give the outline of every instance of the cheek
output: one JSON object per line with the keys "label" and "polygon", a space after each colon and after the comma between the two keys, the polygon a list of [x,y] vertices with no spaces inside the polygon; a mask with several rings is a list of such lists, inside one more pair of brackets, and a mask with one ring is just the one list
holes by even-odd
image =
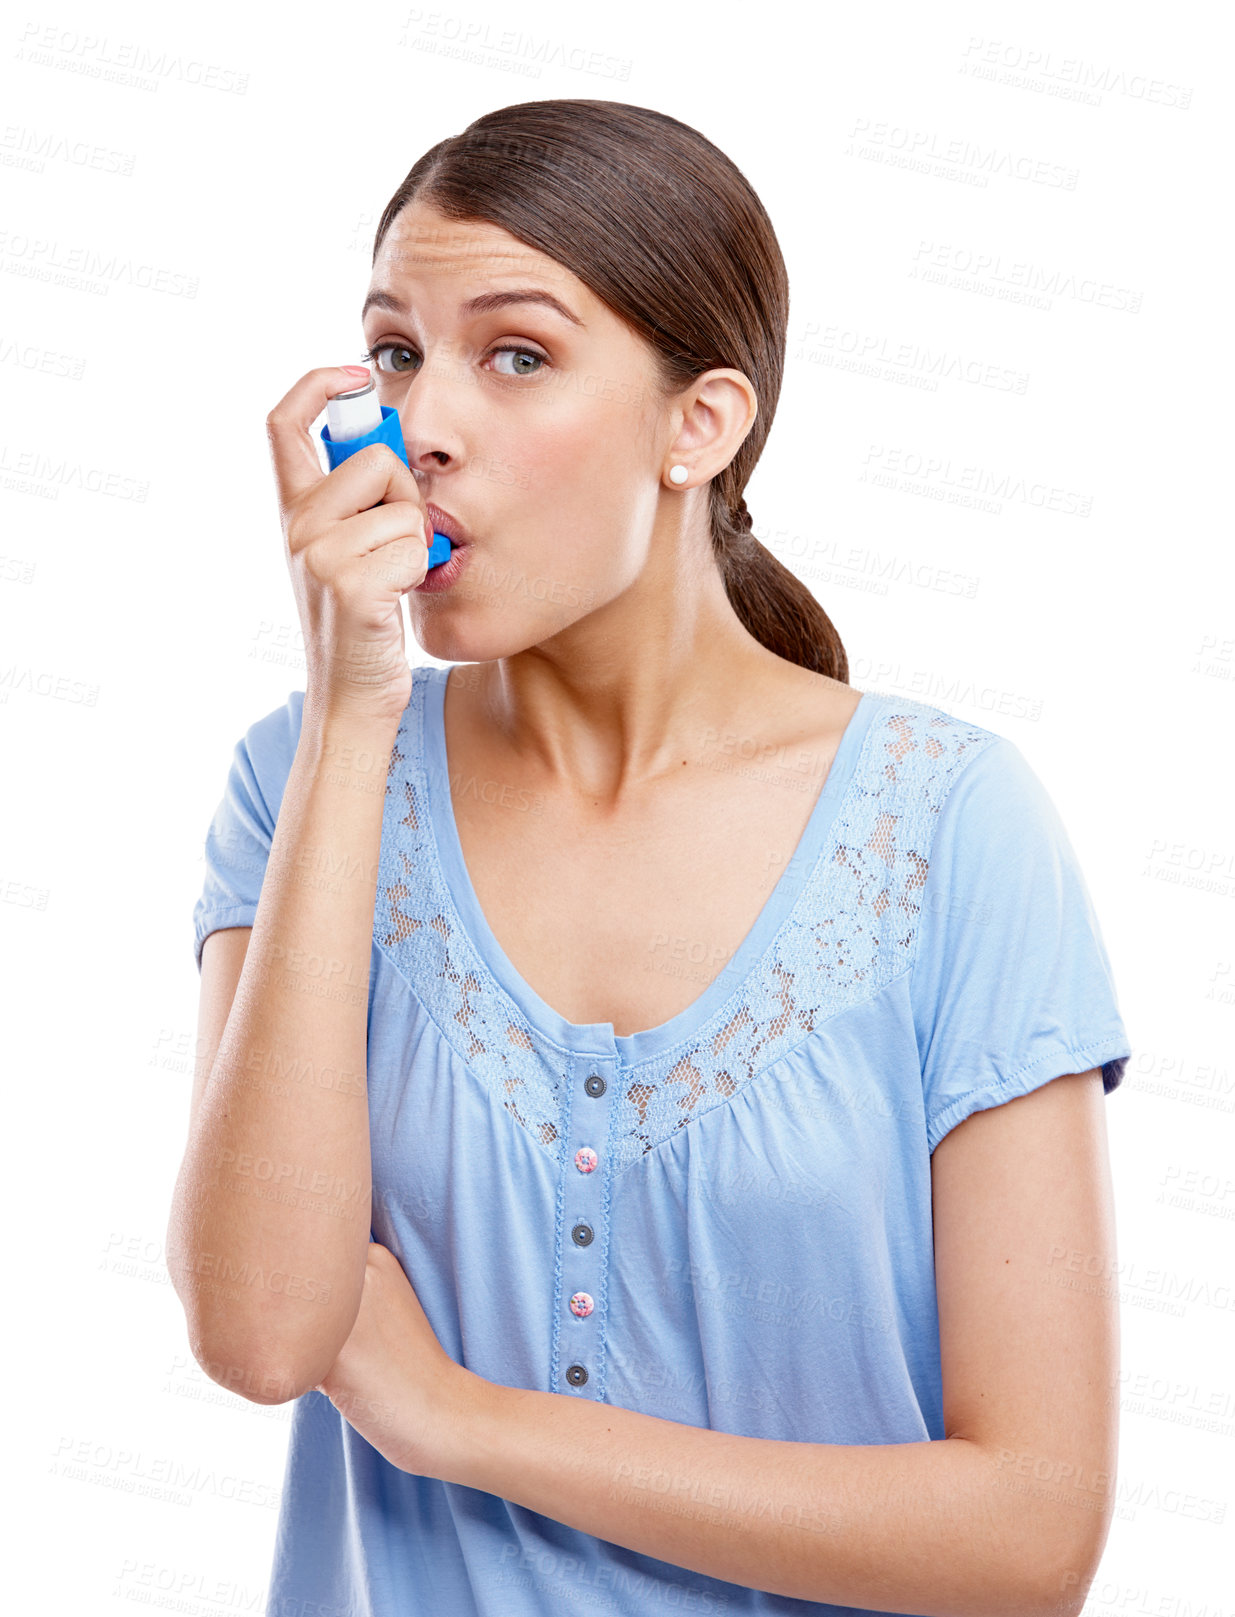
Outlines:
{"label": "cheek", "polygon": [[518,422],[496,423],[487,438],[488,459],[477,457],[472,470],[489,481],[485,503],[493,514],[491,545],[465,591],[475,606],[513,613],[526,630],[532,618],[539,637],[600,606],[629,586],[646,562],[647,538],[654,520],[656,491],[647,458],[651,452],[640,411],[627,401],[591,397],[569,377],[520,414]]}
{"label": "cheek", "polygon": [[552,501],[557,510],[587,515],[588,525],[606,529],[629,518],[631,500],[647,482],[647,448],[638,415],[631,407],[604,402],[577,392],[573,382],[560,384],[560,390],[549,397],[521,445],[512,441],[508,450],[523,473],[523,489],[533,506],[541,499]]}
{"label": "cheek", "polygon": [[614,422],[591,401],[577,401],[565,396],[551,402],[521,434],[508,436],[502,451],[502,472],[508,479],[503,503],[512,519],[508,532],[518,534],[521,551],[551,549],[555,555],[573,557],[582,567],[595,564],[629,526],[632,498],[640,483],[637,447],[622,436],[630,433],[630,422]]}
{"label": "cheek", "polygon": [[576,395],[569,380],[558,383],[537,402],[537,409],[527,411],[517,427],[505,431],[501,437],[504,453],[522,473],[522,489],[529,494],[583,491],[594,469],[616,459],[621,449],[612,445],[607,424],[592,402]]}

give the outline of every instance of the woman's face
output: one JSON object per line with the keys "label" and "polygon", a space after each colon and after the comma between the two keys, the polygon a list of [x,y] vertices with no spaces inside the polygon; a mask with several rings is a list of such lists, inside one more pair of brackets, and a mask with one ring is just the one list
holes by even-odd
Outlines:
{"label": "woman's face", "polygon": [[[563,266],[490,223],[449,221],[424,204],[411,203],[394,219],[376,259],[362,324],[382,403],[398,409],[409,459],[425,499],[458,519],[471,542],[462,573],[452,588],[436,593],[408,591],[413,633],[428,654],[443,661],[490,661],[534,646],[615,600],[650,568],[665,566],[652,542],[675,421],[655,387],[653,351]],[[480,295],[509,297],[518,290],[558,301],[563,312],[542,301],[511,301],[499,307],[468,309]]]}

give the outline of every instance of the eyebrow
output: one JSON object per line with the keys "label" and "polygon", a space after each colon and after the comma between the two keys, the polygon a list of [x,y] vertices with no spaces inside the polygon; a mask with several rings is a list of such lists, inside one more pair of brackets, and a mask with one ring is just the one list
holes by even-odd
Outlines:
{"label": "eyebrow", "polygon": [[[577,326],[586,329],[584,322],[559,300],[548,292],[537,289],[528,288],[482,293],[460,306],[460,313],[466,317],[487,313],[515,304],[535,304],[544,306]],[[372,307],[404,315],[410,312],[409,307],[391,293],[380,289],[369,291],[361,312],[362,321]]]}

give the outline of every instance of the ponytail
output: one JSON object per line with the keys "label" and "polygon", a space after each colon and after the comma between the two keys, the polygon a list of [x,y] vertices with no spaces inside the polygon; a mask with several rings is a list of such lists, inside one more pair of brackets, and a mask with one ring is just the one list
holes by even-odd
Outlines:
{"label": "ponytail", "polygon": [[739,619],[752,636],[775,654],[844,684],[849,684],[848,660],[843,643],[830,618],[806,585],[752,534],[750,516],[743,496],[735,513],[722,513],[719,523],[713,513],[713,548],[730,603]]}
{"label": "ponytail", "polygon": [[713,549],[730,603],[745,628],[758,641],[779,656],[848,685],[849,681],[848,661],[843,642],[827,614],[806,585],[754,536],[744,496],[739,498],[736,512],[727,512],[713,499]]}

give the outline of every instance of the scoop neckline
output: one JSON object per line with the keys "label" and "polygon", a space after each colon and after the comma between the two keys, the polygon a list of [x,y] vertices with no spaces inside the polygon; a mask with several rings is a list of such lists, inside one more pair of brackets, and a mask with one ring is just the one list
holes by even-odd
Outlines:
{"label": "scoop neckline", "polygon": [[424,699],[420,705],[421,743],[430,827],[438,863],[466,934],[486,968],[533,1026],[552,1042],[573,1053],[615,1057],[631,1067],[688,1040],[730,997],[737,994],[791,913],[806,884],[836,820],[878,705],[877,694],[864,690],[844,730],[825,781],[791,857],[755,921],[723,969],[692,1002],[662,1024],[630,1034],[616,1035],[613,1022],[582,1024],[569,1021],[544,1001],[512,964],[487,922],[467,869],[453,809],[444,726],[445,689],[452,664],[420,666],[412,671],[424,684]]}

